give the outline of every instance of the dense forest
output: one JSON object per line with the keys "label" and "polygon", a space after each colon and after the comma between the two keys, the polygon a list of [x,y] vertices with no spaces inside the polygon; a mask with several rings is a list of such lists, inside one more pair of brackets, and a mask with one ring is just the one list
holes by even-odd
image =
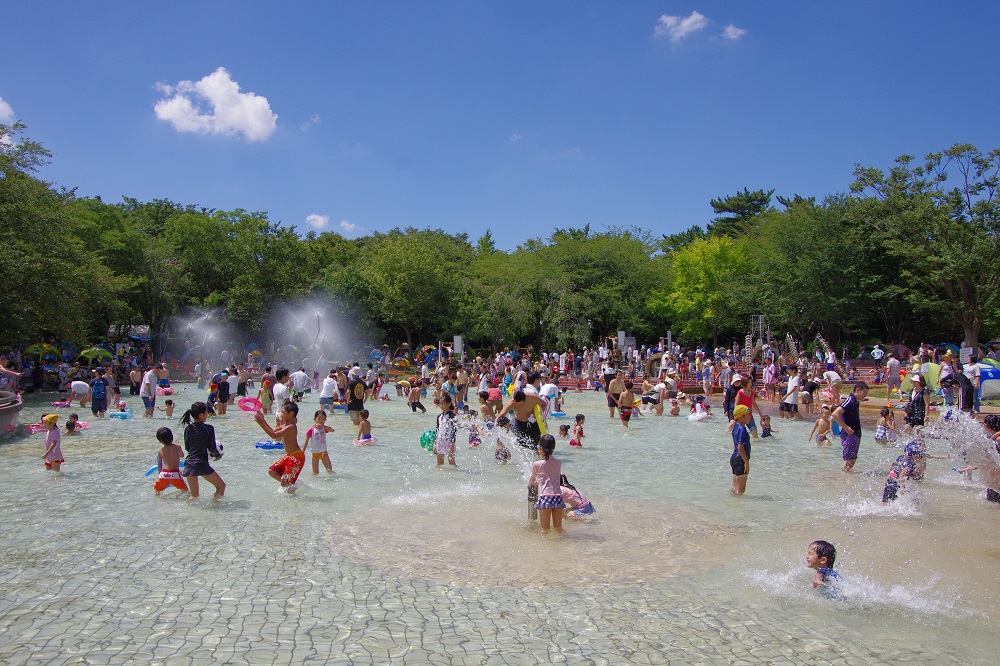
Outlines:
{"label": "dense forest", "polygon": [[[833,344],[958,339],[981,344],[997,332],[1000,247],[1000,209],[996,200],[1000,150],[986,154],[966,144],[918,160],[904,155],[886,169],[857,165],[847,191],[819,198],[746,189],[711,201],[716,217],[679,233],[639,229],[620,219],[619,225],[596,231],[586,224],[555,229],[547,236],[527,239],[511,251],[498,250],[489,231],[474,240],[463,232],[407,228],[351,239],[332,233],[305,233],[269,219],[265,212],[221,211],[166,200],[105,202],[41,180],[37,175],[51,155],[25,135],[24,125],[0,126],[0,309],[0,345],[51,338],[84,342],[103,339],[111,329],[143,324],[162,336],[172,316],[190,307],[222,307],[227,320],[249,336],[264,335],[271,306],[322,297],[372,341],[421,343],[461,334],[479,349],[529,342],[541,347],[582,346],[624,329],[641,341],[655,340],[669,330],[687,344],[743,339],[752,314],[766,314],[774,330],[807,340],[819,333]],[[665,211],[662,228],[676,228]]]}

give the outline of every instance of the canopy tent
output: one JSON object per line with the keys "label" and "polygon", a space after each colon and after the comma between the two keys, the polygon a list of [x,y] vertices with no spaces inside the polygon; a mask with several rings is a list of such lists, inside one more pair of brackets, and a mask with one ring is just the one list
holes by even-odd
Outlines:
{"label": "canopy tent", "polygon": [[113,358],[113,353],[100,346],[96,346],[81,351],[78,356],[84,358],[90,361],[96,358],[104,358],[108,359]]}
{"label": "canopy tent", "polygon": [[25,354],[31,354],[44,355],[52,353],[58,354],[58,350],[52,345],[48,343],[36,343],[27,347],[24,351]]}
{"label": "canopy tent", "polygon": [[1000,398],[1000,370],[992,365],[978,364],[981,373],[980,380],[981,398],[985,399]]}

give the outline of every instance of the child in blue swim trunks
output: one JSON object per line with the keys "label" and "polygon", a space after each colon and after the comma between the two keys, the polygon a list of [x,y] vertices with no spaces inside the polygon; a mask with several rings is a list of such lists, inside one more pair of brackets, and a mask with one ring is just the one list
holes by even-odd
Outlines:
{"label": "child in blue swim trunks", "polygon": [[369,442],[373,439],[371,433],[371,425],[368,419],[370,414],[368,409],[362,409],[359,414],[358,433],[357,441],[361,443]]}

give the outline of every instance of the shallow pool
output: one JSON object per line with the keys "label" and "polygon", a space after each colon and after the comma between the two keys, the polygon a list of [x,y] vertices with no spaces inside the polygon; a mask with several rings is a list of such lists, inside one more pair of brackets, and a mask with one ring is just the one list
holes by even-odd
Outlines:
{"label": "shallow pool", "polygon": [[[280,493],[265,471],[278,454],[253,447],[264,435],[242,411],[211,420],[227,454],[215,466],[228,484],[225,501],[213,504],[207,483],[198,502],[185,502],[170,490],[157,500],[143,472],[155,461],[155,428],[170,424],[182,439],[176,420],[96,421],[80,437],[62,439],[66,462],[61,477],[42,471],[43,436],[16,439],[0,447],[0,517],[5,527],[0,554],[0,663],[270,663],[519,664],[550,663],[991,663],[999,625],[990,607],[1000,595],[999,507],[985,503],[981,486],[954,473],[948,460],[930,460],[928,479],[889,508],[879,502],[887,464],[900,450],[878,448],[866,433],[855,474],[841,473],[839,447],[819,449],[806,441],[811,423],[775,421],[776,437],[754,443],[747,496],[729,497],[731,440],[722,419],[694,424],[684,418],[642,416],[627,430],[609,417],[601,395],[569,393],[565,412],[587,414],[585,448],[574,450],[562,439],[556,449],[566,475],[597,507],[594,517],[568,523],[565,536],[542,537],[527,512],[524,464],[496,465],[489,440],[476,450],[460,436],[457,469],[437,469],[417,440],[434,422],[434,413],[412,415],[400,398],[370,405],[376,447],[353,447],[354,430],[342,413],[329,420],[334,474],[304,472],[295,495]],[[804,554],[810,541],[821,538],[837,544],[839,570],[846,580],[842,599],[829,599],[812,591]],[[27,404],[22,422],[46,412],[48,401]],[[303,434],[317,403],[308,397],[299,416]]]}

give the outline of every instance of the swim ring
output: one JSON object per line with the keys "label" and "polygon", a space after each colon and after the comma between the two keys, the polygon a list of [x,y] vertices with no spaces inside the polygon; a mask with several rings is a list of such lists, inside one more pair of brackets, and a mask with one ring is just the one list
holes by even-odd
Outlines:
{"label": "swim ring", "polygon": [[564,417],[567,415],[563,412],[559,411],[560,412],[552,412],[549,416],[556,417]]}
{"label": "swim ring", "polygon": [[247,397],[243,397],[238,400],[237,405],[242,411],[249,412],[253,412],[262,409],[262,405],[260,401],[255,398]]}
{"label": "swim ring", "polygon": [[156,387],[156,395],[161,396],[169,396],[174,394],[177,392],[173,389],[168,387],[161,387]]}
{"label": "swim ring", "polygon": [[72,406],[71,405],[71,403],[63,401],[55,401],[51,403],[51,406],[56,407],[61,407],[63,408]]}
{"label": "swim ring", "polygon": [[109,412],[108,417],[113,419],[126,420],[132,418],[133,414],[133,410],[129,409],[124,412]]}
{"label": "swim ring", "polygon": [[428,451],[432,451],[436,440],[436,430],[428,430],[422,434],[419,441],[422,448]]}
{"label": "swim ring", "polygon": [[37,424],[30,424],[25,426],[26,431],[32,434],[45,431],[44,425],[35,423]]}
{"label": "swim ring", "polygon": [[354,440],[354,446],[370,446],[375,444],[378,442],[377,438],[372,437],[372,438],[365,440],[358,439]]}
{"label": "swim ring", "polygon": [[260,449],[269,450],[280,449],[284,446],[282,442],[273,440],[269,440],[265,441],[260,441],[255,444],[256,448]]}
{"label": "swim ring", "polygon": [[[148,477],[156,473],[158,469],[156,464],[154,465],[145,472],[144,476]],[[179,468],[183,469],[184,465],[184,460],[182,459],[179,464]]]}

